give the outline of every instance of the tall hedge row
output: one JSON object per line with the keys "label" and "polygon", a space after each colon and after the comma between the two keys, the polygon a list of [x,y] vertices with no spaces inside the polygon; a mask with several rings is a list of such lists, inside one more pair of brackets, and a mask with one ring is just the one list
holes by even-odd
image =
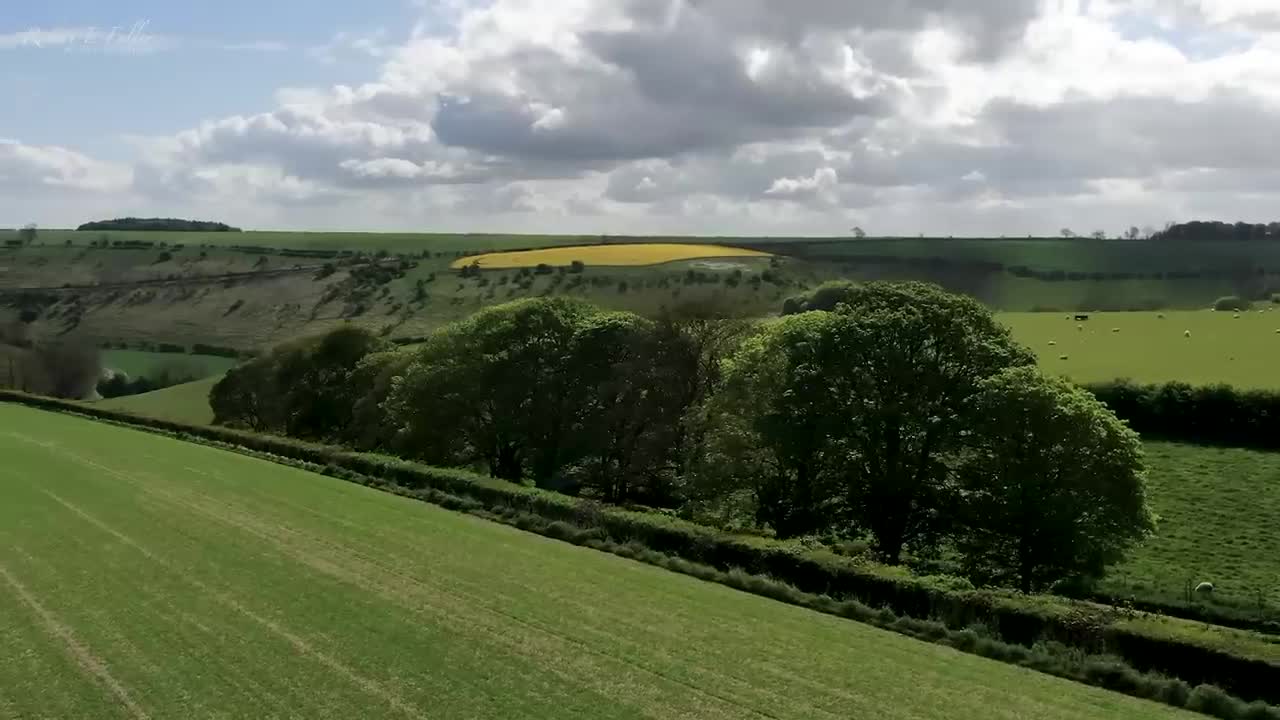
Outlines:
{"label": "tall hedge row", "polygon": [[140,417],[71,402],[0,390],[0,400],[44,409],[72,412],[106,420],[232,445],[255,452],[376,477],[408,490],[433,490],[479,502],[488,512],[521,512],[602,532],[610,541],[641,544],[652,550],[726,571],[738,570],[779,580],[801,591],[886,608],[904,616],[935,619],[955,630],[981,622],[1002,641],[1028,646],[1043,640],[1057,641],[1089,652],[1114,654],[1141,671],[1162,673],[1193,684],[1210,683],[1243,698],[1280,702],[1280,665],[1178,640],[1122,624],[1123,614],[1103,606],[987,591],[958,590],[924,579],[897,575],[836,558],[828,559],[799,553],[788,545],[757,542],[666,517],[627,511],[486,478],[463,471],[434,468],[380,456],[361,454],[284,438]]}
{"label": "tall hedge row", "polygon": [[1227,385],[1197,386],[1176,382],[1160,385],[1138,385],[1126,380],[1109,383],[1089,385],[1087,389],[1134,429],[1145,437],[1172,441],[1267,450],[1280,450],[1280,392],[1240,390]]}

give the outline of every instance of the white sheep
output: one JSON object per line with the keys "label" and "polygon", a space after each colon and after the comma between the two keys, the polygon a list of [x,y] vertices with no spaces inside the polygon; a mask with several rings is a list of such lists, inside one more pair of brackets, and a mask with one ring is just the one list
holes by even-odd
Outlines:
{"label": "white sheep", "polygon": [[1083,325],[1077,325],[1077,330],[1082,332],[1084,329]]}
{"label": "white sheep", "polygon": [[1184,337],[1189,338],[1191,337],[1191,331],[1187,329],[1184,333]]}
{"label": "white sheep", "polygon": [[1056,345],[1059,344],[1055,341],[1049,341],[1048,345],[1052,347],[1058,346]]}
{"label": "white sheep", "polygon": [[1200,582],[1195,588],[1195,594],[1205,596],[1212,595],[1215,589],[1214,585],[1210,582]]}

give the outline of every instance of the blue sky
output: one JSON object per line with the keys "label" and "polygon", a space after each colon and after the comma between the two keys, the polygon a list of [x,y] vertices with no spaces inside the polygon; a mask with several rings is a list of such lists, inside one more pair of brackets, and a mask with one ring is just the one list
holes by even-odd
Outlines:
{"label": "blue sky", "polygon": [[156,215],[216,219],[247,228],[573,233],[839,234],[856,225],[883,234],[1002,235],[1053,234],[1063,227],[1118,234],[1128,228],[1196,218],[1274,222],[1280,188],[1280,3],[1267,0],[894,0],[878,3],[842,0],[0,0],[0,92],[10,101],[0,116],[0,225],[72,226],[101,216]]}
{"label": "blue sky", "polygon": [[[362,82],[375,73],[379,60],[354,52],[343,54],[339,62],[323,62],[310,51],[327,45],[339,31],[362,34],[399,29],[402,36],[418,14],[403,0],[225,0],[211,1],[131,0],[106,3],[95,0],[49,0],[45,2],[9,4],[0,16],[0,36],[31,30],[96,29],[99,35],[61,45],[42,43],[0,51],[0,95],[15,99],[18,110],[0,117],[0,137],[17,138],[27,143],[70,145],[104,159],[123,159],[129,148],[117,140],[121,135],[173,133],[206,119],[271,108],[278,89]],[[154,35],[155,45],[137,45]],[[104,39],[117,27],[112,43]]]}

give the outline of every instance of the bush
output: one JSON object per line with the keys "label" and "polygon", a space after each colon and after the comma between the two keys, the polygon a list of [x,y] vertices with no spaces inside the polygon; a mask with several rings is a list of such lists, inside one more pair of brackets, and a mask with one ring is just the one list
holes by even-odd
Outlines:
{"label": "bush", "polygon": [[1269,391],[1243,391],[1224,385],[1195,387],[1185,383],[1172,383],[1156,386],[1142,386],[1125,381],[1091,385],[1086,388],[1141,435],[1165,440],[1265,450],[1280,450],[1280,434],[1275,433],[1275,422],[1280,416],[1280,393]]}
{"label": "bush", "polygon": [[1226,296],[1215,301],[1214,308],[1217,311],[1237,311],[1248,310],[1251,304],[1247,301],[1237,296]]}

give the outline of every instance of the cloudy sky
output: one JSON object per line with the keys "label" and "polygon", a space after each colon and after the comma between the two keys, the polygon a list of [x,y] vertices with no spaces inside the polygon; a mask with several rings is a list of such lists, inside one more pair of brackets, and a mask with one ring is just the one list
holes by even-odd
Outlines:
{"label": "cloudy sky", "polygon": [[248,228],[680,234],[843,234],[856,224],[873,233],[971,235],[1106,231],[1194,218],[1280,220],[1280,0],[402,0],[119,0],[6,3],[0,18],[0,92],[10,100],[0,118],[0,225],[67,226],[109,215],[170,215],[222,220]]}

